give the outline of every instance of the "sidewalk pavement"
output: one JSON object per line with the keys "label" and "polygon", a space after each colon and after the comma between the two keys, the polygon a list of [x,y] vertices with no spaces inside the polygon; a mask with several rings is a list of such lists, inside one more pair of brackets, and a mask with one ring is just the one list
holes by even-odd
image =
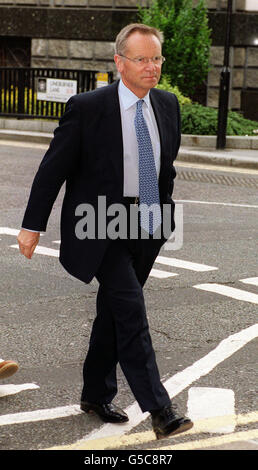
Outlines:
{"label": "sidewalk pavement", "polygon": [[[177,159],[179,161],[203,164],[218,165],[258,170],[258,135],[254,136],[228,136],[226,140],[226,148],[222,150],[216,150],[216,136],[204,136],[182,135],[181,145]],[[53,130],[58,126],[58,121],[31,120],[25,119],[21,120],[20,119],[0,119],[0,141],[17,141],[48,145],[53,137]]]}

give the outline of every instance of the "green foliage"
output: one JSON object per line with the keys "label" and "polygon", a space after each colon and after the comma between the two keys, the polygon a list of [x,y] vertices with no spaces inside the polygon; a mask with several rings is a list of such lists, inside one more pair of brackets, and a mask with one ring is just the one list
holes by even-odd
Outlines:
{"label": "green foliage", "polygon": [[[218,115],[218,110],[213,108],[207,107],[206,107],[196,103],[192,104],[186,104],[181,106],[182,134],[205,135],[217,135]],[[228,114],[227,131],[227,135],[237,135],[241,136],[248,135],[252,136],[257,135],[252,131],[258,129],[258,122],[253,121],[246,119],[240,114],[229,110]]]}
{"label": "green foliage", "polygon": [[185,104],[191,104],[191,99],[187,97],[186,97],[182,94],[177,86],[172,86],[171,84],[170,77],[166,75],[163,75],[161,80],[159,84],[155,87],[159,89],[160,89],[173,93],[177,96],[180,106],[182,106]]}
{"label": "green foliage", "polygon": [[163,55],[167,58],[162,67],[163,73],[170,76],[172,85],[177,85],[184,95],[189,96],[195,91],[196,87],[204,81],[207,77],[209,66],[209,53],[211,42],[207,16],[207,9],[205,5],[205,0],[199,0],[197,5],[193,8],[192,0],[153,0],[149,9],[139,7],[139,16],[140,22],[157,28],[163,32],[164,37],[163,50]]}

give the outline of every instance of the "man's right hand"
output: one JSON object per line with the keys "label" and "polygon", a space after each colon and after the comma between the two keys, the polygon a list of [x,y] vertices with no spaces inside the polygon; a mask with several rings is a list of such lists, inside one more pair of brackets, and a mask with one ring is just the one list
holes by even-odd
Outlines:
{"label": "man's right hand", "polygon": [[21,229],[17,238],[19,245],[20,252],[26,257],[29,259],[31,259],[35,249],[39,241],[40,235],[41,234],[37,232],[33,232],[23,229]]}

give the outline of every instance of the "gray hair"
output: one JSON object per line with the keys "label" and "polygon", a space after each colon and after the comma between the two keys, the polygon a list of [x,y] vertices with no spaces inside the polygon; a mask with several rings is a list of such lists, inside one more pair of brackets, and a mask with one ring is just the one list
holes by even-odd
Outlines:
{"label": "gray hair", "polygon": [[115,53],[118,54],[124,54],[126,50],[126,46],[127,40],[132,33],[137,32],[148,35],[153,35],[157,37],[161,44],[163,43],[163,36],[162,32],[155,28],[144,24],[138,23],[133,23],[124,27],[119,33],[116,38],[115,49]]}

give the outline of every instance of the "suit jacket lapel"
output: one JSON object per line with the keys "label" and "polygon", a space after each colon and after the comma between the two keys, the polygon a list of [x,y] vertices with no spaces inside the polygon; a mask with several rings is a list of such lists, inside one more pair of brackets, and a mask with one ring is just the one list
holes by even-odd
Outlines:
{"label": "suit jacket lapel", "polygon": [[106,123],[106,136],[105,141],[102,145],[106,145],[107,153],[110,159],[117,177],[119,192],[122,197],[123,193],[123,184],[124,178],[123,174],[124,170],[123,159],[123,144],[122,129],[120,107],[118,95],[118,85],[119,81],[118,81],[108,86],[108,92],[106,96],[106,103],[104,103],[104,115]]}
{"label": "suit jacket lapel", "polygon": [[168,113],[165,101],[161,97],[157,90],[151,88],[150,93],[150,97],[158,128],[159,132],[161,149],[161,163],[159,181],[160,192],[162,193],[166,191],[168,183],[169,168],[171,164],[171,150],[172,152],[171,143],[170,122],[171,117]]}

